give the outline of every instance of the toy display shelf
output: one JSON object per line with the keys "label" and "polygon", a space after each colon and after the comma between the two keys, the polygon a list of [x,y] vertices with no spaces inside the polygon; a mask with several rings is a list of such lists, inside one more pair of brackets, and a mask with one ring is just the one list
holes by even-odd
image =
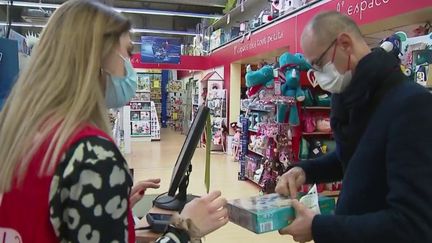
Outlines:
{"label": "toy display shelf", "polygon": [[151,105],[151,117],[150,121],[151,127],[151,140],[154,141],[160,141],[161,138],[160,133],[161,128],[158,117],[158,113],[155,106],[155,104],[152,100]]}
{"label": "toy display shelf", "polygon": [[248,151],[260,156],[265,157],[265,155],[261,152],[254,150],[250,147],[248,147]]}
{"label": "toy display shelf", "polygon": [[309,133],[303,132],[302,134],[305,136],[321,135],[333,135],[333,132],[313,132]]}
{"label": "toy display shelf", "polygon": [[257,133],[259,131],[254,129],[249,129],[249,132]]}
{"label": "toy display shelf", "polygon": [[148,134],[142,135],[136,135],[132,134],[131,137],[150,137],[152,136]]}
{"label": "toy display shelf", "polygon": [[[274,19],[268,23],[259,26],[251,30],[251,34],[257,32],[268,26],[294,15],[298,15],[301,11],[315,7],[314,5],[323,0],[316,0],[308,3],[298,8],[284,14]],[[229,15],[231,20],[237,18],[235,17],[242,14],[241,5],[234,8],[214,23],[210,26],[215,30],[223,27],[228,24],[226,23]],[[263,1],[259,0],[244,0],[244,13],[254,5],[258,5],[258,4]],[[211,51],[214,51],[228,45],[241,38],[242,38],[242,34],[220,45]],[[260,15],[257,12],[256,15]]]}
{"label": "toy display shelf", "polygon": [[304,107],[304,109],[309,110],[330,110],[331,108],[332,107],[320,106],[308,106]]}
{"label": "toy display shelf", "polygon": [[138,111],[149,112],[152,110],[150,109],[132,109],[129,111]]}
{"label": "toy display shelf", "polygon": [[245,177],[247,180],[248,181],[261,189],[263,189],[263,187],[257,182],[253,179],[248,177],[248,176],[245,175]]}

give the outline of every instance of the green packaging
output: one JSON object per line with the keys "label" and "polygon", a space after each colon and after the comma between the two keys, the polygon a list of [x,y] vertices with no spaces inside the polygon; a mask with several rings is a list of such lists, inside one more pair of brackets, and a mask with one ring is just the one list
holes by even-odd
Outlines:
{"label": "green packaging", "polygon": [[[266,195],[228,201],[228,209],[230,221],[255,233],[259,234],[273,231],[281,229],[289,225],[295,218],[295,210],[291,205],[291,201],[289,198],[283,197],[275,193]],[[335,199],[327,197],[319,197],[318,202],[320,208],[321,214],[326,215],[333,214],[335,207]]]}

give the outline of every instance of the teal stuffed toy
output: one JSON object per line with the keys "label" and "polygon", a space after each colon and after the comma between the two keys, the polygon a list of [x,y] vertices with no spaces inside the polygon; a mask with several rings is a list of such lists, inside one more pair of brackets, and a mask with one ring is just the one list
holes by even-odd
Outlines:
{"label": "teal stuffed toy", "polygon": [[245,78],[248,89],[247,93],[248,97],[254,101],[258,100],[259,98],[260,91],[264,90],[265,88],[269,88],[273,87],[274,82],[273,67],[269,65],[266,65],[259,69],[255,71],[254,72],[251,68],[249,64],[247,67]]}
{"label": "teal stuffed toy", "polygon": [[[279,64],[280,70],[283,74],[282,80],[285,79],[285,83],[281,84],[281,91],[282,95],[289,97],[293,100],[301,102],[305,99],[305,92],[301,89],[300,80],[300,71],[308,71],[311,67],[301,53],[292,54],[287,52],[280,56],[279,60]],[[299,125],[299,118],[297,106],[295,103],[291,105],[289,116],[289,124],[294,125]],[[289,105],[283,104],[278,106],[278,116],[277,118],[278,122],[283,123],[285,119],[288,106]]]}

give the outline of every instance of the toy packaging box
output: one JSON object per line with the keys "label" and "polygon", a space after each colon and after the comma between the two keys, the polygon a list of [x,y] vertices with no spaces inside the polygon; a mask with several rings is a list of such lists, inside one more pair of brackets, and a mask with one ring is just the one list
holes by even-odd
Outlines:
{"label": "toy packaging box", "polygon": [[[227,206],[229,214],[230,221],[238,225],[258,234],[264,233],[281,229],[289,225],[295,218],[295,211],[291,204],[291,199],[279,195],[279,194],[274,193],[265,195],[229,201]],[[333,198],[325,197],[319,197],[318,200],[319,207],[321,214],[326,215],[333,214],[335,207],[335,201]]]}

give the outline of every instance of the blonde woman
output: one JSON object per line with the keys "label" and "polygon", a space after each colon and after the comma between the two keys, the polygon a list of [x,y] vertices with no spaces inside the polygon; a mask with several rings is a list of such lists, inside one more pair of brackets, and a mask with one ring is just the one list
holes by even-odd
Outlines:
{"label": "blonde woman", "polygon": [[[96,1],[86,0],[73,0],[67,2],[57,9],[44,30],[27,69],[20,76],[13,88],[0,115],[0,234],[3,240],[16,239],[26,242],[134,242],[134,227],[131,216],[131,208],[143,195],[146,188],[158,188],[160,180],[156,179],[144,181],[132,189],[132,180],[125,160],[110,137],[110,128],[108,123],[107,108],[123,106],[133,97],[136,86],[136,76],[130,63],[131,40],[129,34],[130,22],[120,14]],[[171,227],[160,242],[184,242],[197,239],[217,229],[227,223],[226,200],[220,197],[220,192],[213,192],[186,205],[180,216],[179,221],[185,220],[184,227]]]}

